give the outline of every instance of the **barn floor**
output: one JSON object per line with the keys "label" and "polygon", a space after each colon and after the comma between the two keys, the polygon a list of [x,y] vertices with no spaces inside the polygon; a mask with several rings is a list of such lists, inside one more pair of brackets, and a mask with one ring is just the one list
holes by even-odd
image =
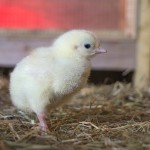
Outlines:
{"label": "barn floor", "polygon": [[47,135],[42,134],[38,132],[36,128],[38,121],[34,115],[29,116],[21,111],[17,111],[11,104],[8,92],[8,81],[4,78],[0,78],[0,150],[57,150],[59,149],[64,150],[86,150],[84,149],[93,150],[100,150],[98,149],[107,150],[150,150],[150,91],[146,91],[142,92],[134,90],[130,84],[125,84],[118,82],[114,84],[108,85],[102,85],[98,86],[90,85],[85,88],[75,97],[71,103],[64,106],[62,110],[55,110],[47,116],[47,120],[50,131]]}

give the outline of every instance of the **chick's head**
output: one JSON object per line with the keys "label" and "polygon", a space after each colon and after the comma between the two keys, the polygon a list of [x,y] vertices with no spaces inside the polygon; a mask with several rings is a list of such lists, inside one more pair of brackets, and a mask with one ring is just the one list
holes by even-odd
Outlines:
{"label": "chick's head", "polygon": [[57,50],[59,53],[60,54],[67,57],[83,57],[88,58],[94,55],[99,53],[103,53],[107,51],[103,49],[100,46],[100,44],[95,36],[92,32],[84,30],[72,30],[68,32],[67,32],[62,35],[54,42],[54,46],[57,47]]}

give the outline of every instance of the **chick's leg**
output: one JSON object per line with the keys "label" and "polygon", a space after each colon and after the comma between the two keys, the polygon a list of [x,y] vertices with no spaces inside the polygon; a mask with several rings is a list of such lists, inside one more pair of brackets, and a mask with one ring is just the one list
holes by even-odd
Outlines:
{"label": "chick's leg", "polygon": [[39,129],[43,131],[44,132],[48,132],[49,130],[45,120],[45,114],[42,112],[38,113],[37,112],[37,116],[39,120]]}

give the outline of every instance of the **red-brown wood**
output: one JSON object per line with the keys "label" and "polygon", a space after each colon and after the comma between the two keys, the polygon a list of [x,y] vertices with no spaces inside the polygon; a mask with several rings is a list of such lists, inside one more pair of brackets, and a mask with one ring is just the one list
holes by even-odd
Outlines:
{"label": "red-brown wood", "polygon": [[119,30],[124,27],[124,0],[0,0],[0,28],[11,28],[42,29],[70,29],[74,28],[95,29],[108,29],[114,30],[112,29]]}

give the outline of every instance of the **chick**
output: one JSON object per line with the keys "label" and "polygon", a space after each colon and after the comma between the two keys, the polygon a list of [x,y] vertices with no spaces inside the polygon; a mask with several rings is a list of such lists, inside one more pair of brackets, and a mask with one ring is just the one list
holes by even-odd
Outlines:
{"label": "chick", "polygon": [[71,30],[58,37],[50,47],[44,47],[38,48],[32,52],[21,61],[17,64],[14,70],[10,76],[10,91],[11,99],[14,105],[18,108],[24,111],[29,112],[35,112],[39,120],[39,128],[43,131],[47,131],[48,129],[47,125],[45,121],[45,115],[47,108],[52,109],[57,107],[65,103],[70,100],[72,96],[78,92],[86,83],[91,69],[91,63],[90,61],[92,56],[99,53],[105,53],[107,50],[101,49],[98,41],[93,33],[85,30]]}

